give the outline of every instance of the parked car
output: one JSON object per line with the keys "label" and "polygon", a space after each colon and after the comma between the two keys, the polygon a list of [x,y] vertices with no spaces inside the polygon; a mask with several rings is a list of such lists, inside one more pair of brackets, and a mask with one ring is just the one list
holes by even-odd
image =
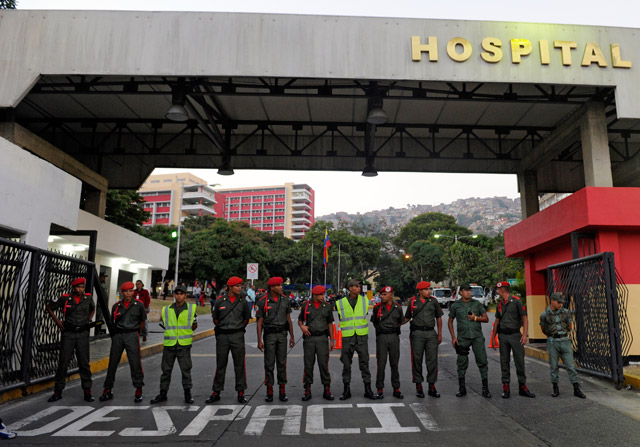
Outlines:
{"label": "parked car", "polygon": [[[471,298],[478,301],[486,307],[488,304],[489,300],[488,296],[485,295],[483,287],[479,286],[475,284],[471,284]],[[456,293],[455,295],[458,300],[460,298],[459,289],[459,285],[456,289]]]}
{"label": "parked car", "polygon": [[437,300],[441,307],[445,308],[449,306],[454,300],[452,296],[452,292],[450,288],[434,288],[432,294]]}

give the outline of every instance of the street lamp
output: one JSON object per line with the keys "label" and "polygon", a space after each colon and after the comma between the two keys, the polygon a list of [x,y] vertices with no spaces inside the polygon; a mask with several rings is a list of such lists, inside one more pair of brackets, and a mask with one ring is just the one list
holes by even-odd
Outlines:
{"label": "street lamp", "polygon": [[457,235],[451,236],[443,234],[434,234],[434,238],[439,239],[437,238],[444,237],[450,238],[454,239],[454,243],[458,243],[458,239],[469,238],[475,239],[479,236],[476,234],[472,235],[460,236]]}

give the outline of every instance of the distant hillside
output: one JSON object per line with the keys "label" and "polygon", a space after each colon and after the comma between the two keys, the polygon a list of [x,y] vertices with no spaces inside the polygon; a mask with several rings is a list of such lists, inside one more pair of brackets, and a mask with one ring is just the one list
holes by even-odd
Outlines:
{"label": "distant hillside", "polygon": [[494,237],[521,220],[520,198],[512,199],[505,197],[493,197],[491,198],[470,198],[457,200],[449,204],[431,205],[414,205],[408,204],[406,208],[390,208],[383,210],[377,210],[364,213],[351,214],[340,212],[322,216],[317,216],[316,220],[333,222],[336,227],[341,223],[349,225],[357,223],[374,224],[380,222],[384,222],[393,229],[402,227],[414,217],[421,214],[431,212],[439,212],[450,215],[456,218],[458,223],[469,228],[476,233]]}

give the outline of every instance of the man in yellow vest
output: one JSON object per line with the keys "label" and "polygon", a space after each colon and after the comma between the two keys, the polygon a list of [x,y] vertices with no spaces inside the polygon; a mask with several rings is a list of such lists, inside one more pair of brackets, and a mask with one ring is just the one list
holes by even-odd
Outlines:
{"label": "man in yellow vest", "polygon": [[367,317],[368,311],[368,299],[360,295],[361,287],[359,280],[348,280],[347,287],[349,291],[349,295],[337,301],[336,306],[338,311],[343,339],[343,346],[340,358],[343,365],[342,377],[344,386],[343,394],[338,399],[343,400],[350,399],[351,365],[354,353],[358,353],[360,371],[364,384],[364,397],[371,399],[377,399],[371,388],[371,376],[369,368],[368,334],[369,330]]}
{"label": "man in yellow vest", "polygon": [[162,373],[160,381],[160,394],[150,401],[151,404],[167,401],[167,394],[170,384],[172,371],[176,358],[182,374],[182,381],[185,403],[194,403],[191,392],[192,384],[191,371],[192,367],[191,352],[193,333],[197,326],[196,304],[185,303],[186,295],[186,287],[179,285],[174,290],[175,303],[162,308],[162,321],[161,325],[164,329],[164,345],[161,366]]}

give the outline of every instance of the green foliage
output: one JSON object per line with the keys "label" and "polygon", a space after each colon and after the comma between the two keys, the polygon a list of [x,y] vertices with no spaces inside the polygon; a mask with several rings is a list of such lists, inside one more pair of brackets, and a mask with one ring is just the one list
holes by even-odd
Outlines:
{"label": "green foliage", "polygon": [[16,7],[16,1],[14,0],[0,0],[0,9],[15,9]]}
{"label": "green foliage", "polygon": [[473,234],[468,228],[458,225],[455,218],[449,215],[433,212],[419,215],[409,221],[400,231],[398,235],[393,241],[397,246],[407,252],[411,244],[419,240],[433,241],[442,245],[448,245],[453,241],[448,241],[446,236],[436,240],[433,235],[440,234],[452,237],[455,235],[459,237]]}
{"label": "green foliage", "polygon": [[464,282],[476,283],[484,287],[492,281],[491,272],[491,266],[488,262],[486,252],[480,248],[458,242],[450,247],[448,258],[449,267],[449,274],[452,281],[453,285],[458,285]]}
{"label": "green foliage", "polygon": [[140,233],[142,224],[150,218],[150,214],[143,209],[144,200],[135,190],[109,190],[107,193],[106,210],[105,220],[106,220],[129,230]]}
{"label": "green foliage", "polygon": [[446,272],[444,261],[444,249],[427,241],[420,240],[411,244],[408,250],[410,257],[408,261],[414,272],[416,278],[422,278],[434,282],[440,282],[445,278]]}

